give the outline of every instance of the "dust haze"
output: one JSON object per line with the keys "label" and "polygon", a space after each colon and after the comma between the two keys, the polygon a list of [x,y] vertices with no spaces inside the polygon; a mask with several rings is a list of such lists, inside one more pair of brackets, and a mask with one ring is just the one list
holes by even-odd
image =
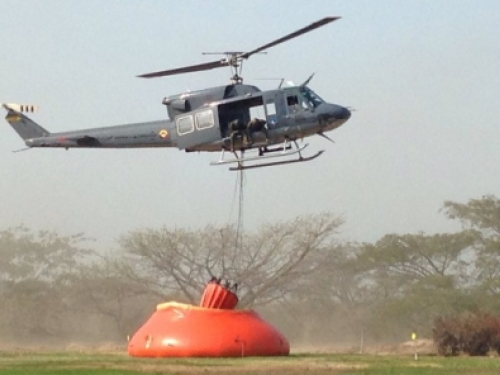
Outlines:
{"label": "dust haze", "polygon": [[476,309],[499,311],[498,217],[500,176],[499,122],[500,50],[497,46],[500,2],[404,2],[388,0],[385,7],[370,1],[316,1],[313,8],[298,0],[240,2],[236,10],[232,1],[202,3],[188,0],[140,7],[135,3],[76,2],[3,0],[0,36],[8,42],[0,72],[2,102],[34,103],[40,108],[32,118],[52,132],[167,118],[161,99],[166,96],[228,83],[226,70],[177,76],[165,80],[139,81],[135,74],[204,62],[201,51],[249,50],[325,16],[339,15],[341,20],[245,63],[244,82],[273,90],[279,82],[256,80],[270,76],[301,82],[315,72],[310,85],[326,101],[354,108],[350,121],[330,134],[336,144],[312,136],[308,149],[327,151],[315,162],[248,173],[244,189],[243,240],[236,246],[235,174],[208,165],[220,155],[163,150],[34,150],[12,154],[24,144],[3,119],[0,134],[0,343],[4,347],[112,348],[124,351],[128,339],[162,302],[173,300],[197,305],[205,283],[214,275],[240,282],[240,308],[253,308],[290,339],[292,351],[322,349],[359,351],[380,345],[406,342],[415,331],[419,338],[431,338],[434,318]]}
{"label": "dust haze", "polygon": [[438,234],[387,234],[375,243],[358,243],[341,241],[339,232],[344,223],[342,218],[331,213],[302,216],[283,222],[265,225],[254,231],[243,233],[233,226],[210,226],[197,230],[165,227],[133,230],[121,236],[116,250],[104,255],[92,250],[89,241],[82,235],[63,236],[53,232],[34,232],[24,226],[0,232],[0,259],[2,307],[0,317],[3,346],[125,349],[127,340],[146,320],[157,304],[172,300],[197,305],[205,285],[214,276],[238,283],[239,308],[256,310],[288,338],[293,350],[368,351],[376,345],[407,342],[409,334],[417,331],[420,338],[431,338],[435,319],[473,309],[497,309],[496,300],[491,298],[491,284],[498,272],[500,259],[492,248],[498,247],[500,200],[492,195],[464,203],[448,201],[443,203],[443,215],[450,220],[459,220],[467,226],[459,232]]}

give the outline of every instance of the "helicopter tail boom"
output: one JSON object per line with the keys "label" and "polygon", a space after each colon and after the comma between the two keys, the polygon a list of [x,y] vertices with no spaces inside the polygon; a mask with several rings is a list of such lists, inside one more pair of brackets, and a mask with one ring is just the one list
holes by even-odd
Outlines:
{"label": "helicopter tail boom", "polygon": [[[7,111],[6,120],[19,135],[25,141],[29,139],[49,136],[50,134],[48,131],[25,115],[13,105],[3,104],[3,106]],[[19,107],[22,109],[23,105]]]}

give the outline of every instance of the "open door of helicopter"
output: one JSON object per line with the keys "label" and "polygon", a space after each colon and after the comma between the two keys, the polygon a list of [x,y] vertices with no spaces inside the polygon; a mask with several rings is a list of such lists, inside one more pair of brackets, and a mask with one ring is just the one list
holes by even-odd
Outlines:
{"label": "open door of helicopter", "polygon": [[252,119],[265,120],[267,129],[272,130],[282,117],[286,116],[286,108],[284,96],[282,90],[273,90],[256,94],[243,98],[236,98],[232,100],[225,101],[217,106],[218,112],[218,116],[222,137],[226,138],[230,136],[229,124],[236,119],[246,127]]}

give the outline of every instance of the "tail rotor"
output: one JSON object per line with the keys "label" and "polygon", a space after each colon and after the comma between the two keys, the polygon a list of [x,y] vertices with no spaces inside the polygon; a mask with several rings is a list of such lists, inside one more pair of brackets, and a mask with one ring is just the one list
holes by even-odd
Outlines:
{"label": "tail rotor", "polygon": [[7,110],[11,109],[12,110],[19,112],[26,113],[33,113],[37,111],[38,109],[38,105],[26,104],[6,103],[2,104],[2,106]]}

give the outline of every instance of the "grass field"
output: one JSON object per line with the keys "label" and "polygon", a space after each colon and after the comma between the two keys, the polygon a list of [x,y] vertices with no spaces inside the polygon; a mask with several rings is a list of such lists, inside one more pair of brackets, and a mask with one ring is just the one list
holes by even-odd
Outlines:
{"label": "grass field", "polygon": [[446,358],[429,356],[420,357],[416,362],[412,356],[341,355],[343,354],[299,354],[279,358],[191,359],[139,359],[129,357],[125,354],[106,354],[100,353],[7,351],[0,353],[0,374],[10,375],[33,374],[69,374],[73,375],[88,374],[94,375],[141,374],[234,374],[242,375],[253,374],[309,374],[313,375],[328,374],[359,374],[424,375],[428,374],[439,375],[451,374],[456,375],[468,374],[487,375],[500,375],[500,358],[483,357],[479,358],[466,357]]}

